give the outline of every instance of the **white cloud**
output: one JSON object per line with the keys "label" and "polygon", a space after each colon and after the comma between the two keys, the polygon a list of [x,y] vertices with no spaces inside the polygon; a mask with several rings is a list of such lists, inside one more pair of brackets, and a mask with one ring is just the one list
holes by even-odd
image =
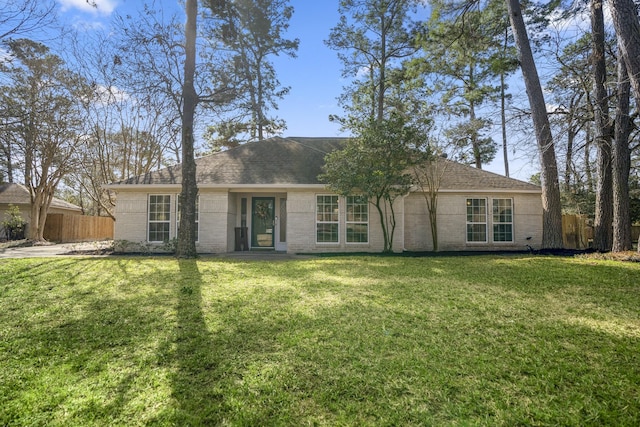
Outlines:
{"label": "white cloud", "polygon": [[103,85],[97,85],[94,90],[96,95],[95,102],[99,104],[104,106],[111,105],[117,103],[125,102],[131,99],[129,94],[121,90],[115,86],[108,87]]}
{"label": "white cloud", "polygon": [[110,15],[117,6],[117,0],[58,0],[61,6],[63,12],[72,9],[76,9],[85,12],[91,13],[95,15]]}
{"label": "white cloud", "polygon": [[96,21],[76,20],[73,25],[74,28],[81,32],[87,32],[95,30],[104,30],[106,25],[102,22]]}

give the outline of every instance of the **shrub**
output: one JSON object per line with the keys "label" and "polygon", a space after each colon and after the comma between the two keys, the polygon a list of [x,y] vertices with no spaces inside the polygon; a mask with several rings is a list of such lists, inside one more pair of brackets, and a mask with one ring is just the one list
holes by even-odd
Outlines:
{"label": "shrub", "polygon": [[19,207],[11,204],[10,203],[8,209],[5,215],[5,219],[0,223],[5,232],[8,240],[17,240],[24,239],[26,227],[27,223],[21,216]]}

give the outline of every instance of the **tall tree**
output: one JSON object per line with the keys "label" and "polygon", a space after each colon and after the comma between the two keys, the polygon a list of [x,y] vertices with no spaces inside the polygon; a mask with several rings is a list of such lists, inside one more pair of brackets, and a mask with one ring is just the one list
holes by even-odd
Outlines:
{"label": "tall tree", "polygon": [[[195,238],[195,216],[197,197],[197,185],[195,177],[195,151],[196,113],[209,113],[211,109],[195,108],[199,105],[220,107],[234,98],[236,79],[228,74],[226,64],[207,60],[214,57],[222,42],[198,37],[198,5],[196,0],[185,2],[186,25],[180,24],[176,16],[164,20],[162,12],[146,5],[143,14],[133,23],[133,18],[127,17],[120,21],[123,35],[120,53],[114,56],[113,62],[122,67],[118,74],[127,85],[127,89],[132,87],[134,96],[147,105],[159,104],[168,122],[179,124],[181,137],[175,155],[182,168],[182,188],[179,202],[180,214],[178,233],[177,257],[192,257],[196,255]],[[226,1],[213,1],[206,3],[214,16],[227,10]],[[207,13],[206,18],[213,18]],[[201,53],[196,55],[198,48]]]}
{"label": "tall tree", "polygon": [[590,37],[584,36],[572,43],[562,46],[561,51],[557,52],[554,59],[559,66],[555,75],[546,85],[552,96],[551,102],[558,105],[550,119],[554,132],[558,135],[564,135],[566,143],[562,154],[562,145],[558,139],[559,160],[564,156],[564,166],[562,188],[566,200],[571,204],[576,203],[576,194],[581,193],[587,184],[579,175],[579,171],[584,168],[579,167],[580,160],[579,155],[582,150],[580,140],[586,140],[586,134],[585,129],[589,128],[593,117],[591,97],[593,82],[589,69],[591,54]]}
{"label": "tall tree", "polygon": [[[105,40],[96,42],[95,50],[100,56],[95,60],[95,68],[101,71],[101,75],[94,75],[97,84],[106,87],[107,95],[113,91],[116,96],[124,94],[131,99],[134,108],[142,108],[147,110],[148,114],[159,115],[158,119],[164,123],[165,133],[163,140],[168,151],[167,156],[177,163],[181,163],[181,136],[183,100],[182,95],[182,87],[184,83],[184,64],[180,59],[185,57],[185,34],[183,18],[176,15],[166,16],[160,11],[145,4],[143,10],[135,16],[115,17],[116,33],[105,35]],[[215,88],[203,81],[211,76],[205,74],[206,68],[200,67],[195,77],[199,80],[193,84],[202,92],[202,97],[222,91],[224,87],[224,82]],[[94,56],[96,54],[79,52],[81,57]],[[89,63],[87,69],[94,65]]]}
{"label": "tall tree", "polygon": [[424,57],[417,60],[427,74],[434,77],[433,85],[439,89],[440,97],[443,112],[456,123],[448,129],[449,137],[461,148],[460,153],[465,157],[459,160],[474,164],[479,169],[494,158],[497,151],[497,145],[489,134],[490,120],[481,116],[481,107],[489,101],[497,99],[502,87],[496,85],[499,74],[514,71],[515,52],[511,52],[513,56],[509,61],[509,50],[504,48],[504,32],[510,26],[506,16],[504,3],[500,0],[490,1],[487,5],[470,8],[464,8],[457,2],[449,0],[440,0],[432,3],[432,12],[427,32],[421,43],[424,51]]}
{"label": "tall tree", "polygon": [[530,44],[520,5],[518,0],[506,0],[511,24],[519,54],[520,64],[530,105],[541,163],[542,196],[543,216],[543,231],[542,248],[547,249],[558,249],[563,247],[562,230],[562,217],[560,193],[558,171],[554,144],[541,85]]}
{"label": "tall tree", "polygon": [[[6,43],[12,38],[18,38],[27,34],[31,37],[36,33],[52,25],[55,19],[55,2],[39,0],[5,0],[0,10],[0,38],[1,48],[8,49],[9,47]],[[0,183],[5,179],[10,183],[14,182],[14,166],[16,153],[14,149],[15,141],[9,140],[10,132],[3,132],[0,136]],[[7,130],[13,123],[10,118],[10,112],[6,109],[6,103],[4,108],[0,106],[0,114],[1,126]]]}
{"label": "tall tree", "polygon": [[146,173],[180,157],[175,155],[175,148],[180,146],[176,140],[179,133],[169,103],[162,102],[162,97],[152,94],[143,96],[130,81],[122,63],[122,52],[118,50],[119,38],[96,30],[92,35],[82,33],[82,37],[72,33],[70,40],[66,41],[67,51],[77,71],[83,75],[92,77],[92,95],[85,104],[84,132],[86,136],[85,143],[80,152],[82,158],[77,173],[67,177],[64,184],[75,192],[74,202],[82,207],[87,214],[114,216],[115,194],[104,188],[105,184],[122,180]]}
{"label": "tall tree", "polygon": [[[616,119],[616,140],[614,146],[614,207],[616,211],[614,217],[614,250],[624,250],[628,245],[624,236],[626,227],[626,217],[624,213],[625,205],[623,198],[628,196],[620,192],[625,191],[622,181],[626,173],[627,149],[624,140],[629,137],[625,126],[628,107],[620,104],[625,102],[626,94],[626,84],[623,78],[627,77],[636,102],[636,108],[640,112],[640,22],[637,6],[633,0],[610,0],[610,9],[618,43],[618,54],[622,63],[619,67],[624,66],[624,70],[619,69],[618,73],[619,79],[619,95]],[[637,250],[640,251],[640,244]]]}
{"label": "tall tree", "polygon": [[399,61],[409,57],[417,51],[414,41],[417,28],[410,18],[410,13],[420,2],[416,0],[341,0],[339,5],[340,21],[331,31],[329,37],[325,42],[329,47],[339,52],[338,56],[343,64],[343,77],[355,78],[353,83],[341,97],[341,101],[349,116],[356,117],[362,122],[372,118],[379,121],[389,116],[389,104],[386,100],[390,83],[391,70],[400,66]]}
{"label": "tall tree", "polygon": [[81,77],[67,69],[61,58],[50,53],[47,47],[39,43],[26,39],[18,39],[9,41],[11,59],[8,65],[2,65],[10,80],[10,85],[2,88],[3,103],[13,115],[13,126],[2,131],[11,133],[22,158],[24,181],[31,195],[31,214],[27,238],[36,241],[44,240],[43,233],[48,210],[55,191],[61,180],[77,166],[77,152],[83,141],[81,134],[83,103],[88,97],[89,87]]}
{"label": "tall tree", "polygon": [[612,229],[613,217],[611,148],[612,134],[612,127],[609,116],[609,95],[605,85],[607,78],[607,69],[605,55],[605,27],[602,0],[590,0],[590,9],[592,36],[592,57],[595,133],[594,137],[597,148],[597,160],[598,178],[596,190],[596,202],[594,228],[594,249],[601,251],[610,251],[612,244]]}
{"label": "tall tree", "polygon": [[615,122],[615,135],[612,150],[613,174],[612,180],[613,198],[613,233],[612,252],[628,251],[632,249],[631,232],[631,222],[629,180],[631,160],[630,155],[629,139],[632,128],[632,123],[629,116],[630,108],[630,84],[626,65],[622,57],[618,57],[618,75],[617,102]]}
{"label": "tall tree", "polygon": [[640,110],[640,21],[638,15],[638,9],[633,0],[610,0],[611,7],[610,9],[615,30],[617,35],[619,52],[625,63],[631,84],[632,89],[638,110]]}
{"label": "tall tree", "polygon": [[187,0],[185,7],[187,19],[185,27],[185,49],[184,76],[182,92],[182,164],[181,168],[182,186],[180,197],[181,210],[176,255],[183,258],[192,258],[197,255],[196,246],[196,205],[198,189],[196,179],[196,168],[194,150],[194,125],[195,111],[198,99],[194,84],[196,68],[196,53],[197,17],[198,13],[197,0]]}
{"label": "tall tree", "polygon": [[210,128],[215,149],[221,146],[231,147],[243,141],[262,140],[266,137],[282,132],[287,126],[283,120],[269,116],[270,110],[277,109],[277,101],[283,98],[289,91],[289,87],[283,87],[278,80],[271,58],[283,54],[294,58],[299,44],[299,39],[286,39],[284,34],[288,28],[293,11],[288,0],[238,0],[227,3],[224,13],[218,13],[219,19],[210,21],[213,27],[209,32],[224,43],[225,50],[231,50],[230,64],[233,64],[233,73],[241,79],[236,91],[233,114]]}

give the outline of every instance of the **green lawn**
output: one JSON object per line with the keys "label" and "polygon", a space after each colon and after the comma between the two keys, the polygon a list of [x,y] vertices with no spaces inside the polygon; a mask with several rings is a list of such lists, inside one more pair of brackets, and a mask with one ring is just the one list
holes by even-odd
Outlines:
{"label": "green lawn", "polygon": [[194,261],[159,258],[31,259],[0,261],[0,425],[294,425],[487,425],[640,426],[640,264],[588,259],[516,255],[418,258],[398,257],[334,257],[278,262],[245,262],[212,258]]}

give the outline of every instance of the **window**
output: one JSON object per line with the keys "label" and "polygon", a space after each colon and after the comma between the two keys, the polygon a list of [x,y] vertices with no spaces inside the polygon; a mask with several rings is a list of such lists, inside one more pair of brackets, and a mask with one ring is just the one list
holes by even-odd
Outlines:
{"label": "window", "polygon": [[149,195],[148,216],[148,242],[165,242],[169,241],[170,235],[170,224],[171,196],[169,195]]}
{"label": "window", "polygon": [[368,243],[368,201],[366,197],[362,196],[346,196],[346,243]]}
{"label": "window", "polygon": [[512,199],[493,199],[493,242],[513,242],[513,216]]}
{"label": "window", "polygon": [[[196,229],[195,230],[195,242],[199,241],[199,196],[196,197],[195,215],[196,219],[195,220]],[[178,193],[177,197],[176,218],[176,238],[179,229],[180,219],[181,218],[180,214],[181,210],[180,196]]]}
{"label": "window", "polygon": [[338,243],[339,239],[339,214],[338,195],[317,195],[316,208],[316,241],[319,243]]}
{"label": "window", "polygon": [[466,230],[467,238],[467,242],[487,242],[487,222],[486,199],[466,199],[467,213]]}

